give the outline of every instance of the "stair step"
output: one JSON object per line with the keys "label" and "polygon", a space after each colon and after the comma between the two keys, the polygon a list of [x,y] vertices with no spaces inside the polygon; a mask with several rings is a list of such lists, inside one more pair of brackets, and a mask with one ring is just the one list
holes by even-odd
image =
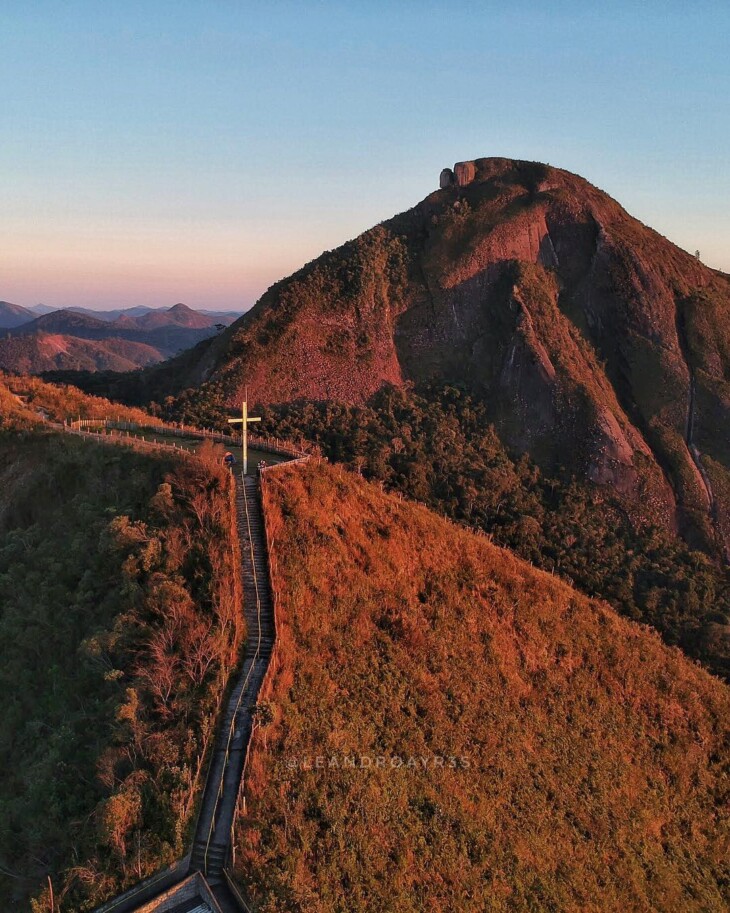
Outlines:
{"label": "stair step", "polygon": [[191,862],[193,869],[206,872],[209,883],[218,883],[229,851],[229,842],[209,842],[211,823],[215,821],[214,835],[221,841],[221,835],[229,833],[230,818],[239,786],[239,776],[247,743],[253,729],[251,709],[255,704],[272,654],[276,636],[270,581],[266,532],[259,499],[259,489],[256,479],[236,477],[236,527],[240,542],[243,589],[243,608],[248,627],[248,635],[243,654],[243,663],[219,724],[208,785],[203,800]]}

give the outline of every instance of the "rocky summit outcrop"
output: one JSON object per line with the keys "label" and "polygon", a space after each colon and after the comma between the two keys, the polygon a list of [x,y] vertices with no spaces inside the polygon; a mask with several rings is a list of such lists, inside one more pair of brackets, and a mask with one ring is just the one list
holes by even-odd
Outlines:
{"label": "rocky summit outcrop", "polygon": [[730,526],[730,277],[711,269],[629,215],[615,200],[574,174],[542,164],[494,157],[461,162],[441,173],[440,188],[410,210],[379,225],[273,286],[249,313],[222,334],[163,370],[169,391],[213,382],[232,406],[246,385],[259,402],[305,399],[363,401],[384,384],[431,381],[462,384],[485,398],[502,438],[514,449],[528,451],[546,470],[577,473],[616,490],[640,517],[680,531],[691,542],[711,549],[726,548]]}

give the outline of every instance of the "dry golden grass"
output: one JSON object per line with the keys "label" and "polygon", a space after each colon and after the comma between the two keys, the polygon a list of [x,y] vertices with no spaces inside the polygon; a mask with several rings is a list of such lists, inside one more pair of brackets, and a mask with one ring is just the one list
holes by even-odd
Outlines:
{"label": "dry golden grass", "polygon": [[6,408],[17,414],[22,405],[16,397],[21,397],[23,411],[38,416],[46,415],[51,421],[61,422],[78,418],[93,419],[119,419],[126,421],[149,423],[158,423],[159,419],[154,418],[142,409],[132,408],[114,403],[105,398],[89,395],[70,385],[47,383],[35,377],[27,375],[11,375],[0,372],[0,417],[4,416]]}
{"label": "dry golden grass", "polygon": [[[722,804],[727,788],[728,689],[648,631],[476,536],[337,468],[312,464],[267,475],[265,498],[273,548],[279,619],[278,658],[268,694],[275,708],[275,724],[258,732],[251,760],[247,817],[238,822],[238,877],[262,911],[361,911],[686,910],[726,910],[728,830]],[[361,756],[372,759],[369,769],[359,769]]]}

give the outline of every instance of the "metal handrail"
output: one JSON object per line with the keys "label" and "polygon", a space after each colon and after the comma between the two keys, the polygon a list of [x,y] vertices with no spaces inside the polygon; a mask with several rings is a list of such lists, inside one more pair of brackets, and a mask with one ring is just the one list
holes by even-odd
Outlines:
{"label": "metal handrail", "polygon": [[238,887],[233,880],[225,868],[223,872],[224,879],[235,900],[240,906],[244,913],[252,913],[251,909],[244,899]]}
{"label": "metal handrail", "polygon": [[[95,909],[96,913],[108,913],[123,904],[127,903],[137,895],[146,891],[159,882],[174,877],[171,887],[183,880],[186,875],[190,852],[169,867],[149,876],[123,893],[105,902]],[[175,869],[182,869],[182,873],[179,877],[175,876]]]}

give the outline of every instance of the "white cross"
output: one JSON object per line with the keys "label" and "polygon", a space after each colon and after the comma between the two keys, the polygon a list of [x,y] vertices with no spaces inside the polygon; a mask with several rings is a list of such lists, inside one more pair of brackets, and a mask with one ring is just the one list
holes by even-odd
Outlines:
{"label": "white cross", "polygon": [[261,421],[260,417],[248,416],[247,393],[246,387],[245,397],[242,403],[242,417],[228,420],[230,424],[242,423],[242,440],[243,462],[243,474],[247,476],[247,461],[248,457],[247,452],[247,443],[248,423],[257,422]]}

